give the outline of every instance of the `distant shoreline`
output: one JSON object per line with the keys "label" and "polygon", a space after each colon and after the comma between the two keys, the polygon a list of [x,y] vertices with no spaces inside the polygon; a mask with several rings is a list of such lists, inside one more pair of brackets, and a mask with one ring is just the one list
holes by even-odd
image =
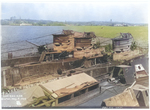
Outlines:
{"label": "distant shoreline", "polygon": [[[41,26],[41,25],[20,25],[23,26]],[[3,26],[21,26],[19,25],[0,25]],[[43,25],[42,26],[46,26],[47,25]],[[62,27],[64,27],[63,25]]]}

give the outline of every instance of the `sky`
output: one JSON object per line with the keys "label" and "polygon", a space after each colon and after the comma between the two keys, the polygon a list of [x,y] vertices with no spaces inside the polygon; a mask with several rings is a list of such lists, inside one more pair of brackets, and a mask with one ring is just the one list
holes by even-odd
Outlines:
{"label": "sky", "polygon": [[97,2],[93,2],[89,1],[91,2],[28,2],[25,3],[13,2],[6,3],[2,2],[1,5],[1,19],[10,19],[10,17],[14,16],[18,19],[30,19],[43,20],[62,21],[110,21],[112,18],[112,21],[117,22],[139,23],[148,23],[148,11],[149,13],[148,7],[148,3],[146,2]]}

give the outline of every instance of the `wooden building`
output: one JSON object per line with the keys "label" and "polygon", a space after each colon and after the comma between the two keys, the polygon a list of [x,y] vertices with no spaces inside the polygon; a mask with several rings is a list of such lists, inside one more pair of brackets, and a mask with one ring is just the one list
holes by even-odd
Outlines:
{"label": "wooden building", "polygon": [[121,52],[125,51],[129,51],[133,41],[133,38],[131,34],[129,33],[120,33],[120,36],[113,39],[112,38],[112,42],[113,50],[116,52],[120,52],[123,51]]}

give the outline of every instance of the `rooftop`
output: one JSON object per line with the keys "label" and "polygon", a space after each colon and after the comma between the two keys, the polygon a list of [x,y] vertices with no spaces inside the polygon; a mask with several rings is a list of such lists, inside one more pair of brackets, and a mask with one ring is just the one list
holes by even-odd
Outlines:
{"label": "rooftop", "polygon": [[80,89],[88,85],[95,83],[97,83],[97,80],[96,80],[92,77],[88,75],[85,73],[82,73],[78,74],[68,77],[58,80],[57,80],[40,85],[48,90],[48,91],[53,92],[59,96],[65,95],[79,90]]}

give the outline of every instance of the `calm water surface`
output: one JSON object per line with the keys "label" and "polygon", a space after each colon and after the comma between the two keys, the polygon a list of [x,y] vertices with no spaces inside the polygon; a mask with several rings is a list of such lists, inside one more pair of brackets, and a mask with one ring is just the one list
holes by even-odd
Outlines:
{"label": "calm water surface", "polygon": [[31,44],[27,45],[26,40],[34,44],[39,45],[43,45],[48,44],[53,42],[53,38],[52,34],[58,33],[63,32],[61,31],[65,28],[62,26],[2,26],[1,29],[2,43],[1,41],[2,47],[2,52],[6,52],[13,51],[19,49],[27,48],[27,47],[29,48],[33,46]]}
{"label": "calm water surface", "polygon": [[[2,44],[13,42],[19,41],[28,40],[32,42],[34,42],[38,40],[39,40],[39,42],[35,42],[38,44],[39,43],[40,45],[40,42],[42,39],[50,39],[44,42],[48,43],[47,42],[49,43],[52,42],[53,38],[52,40],[52,34],[60,32],[65,28],[62,26],[2,26],[1,31],[2,29],[1,33],[2,31],[1,36],[2,34]],[[39,39],[34,39],[32,38],[36,38],[39,37],[43,37]],[[29,40],[29,39],[33,39],[34,40]]]}

